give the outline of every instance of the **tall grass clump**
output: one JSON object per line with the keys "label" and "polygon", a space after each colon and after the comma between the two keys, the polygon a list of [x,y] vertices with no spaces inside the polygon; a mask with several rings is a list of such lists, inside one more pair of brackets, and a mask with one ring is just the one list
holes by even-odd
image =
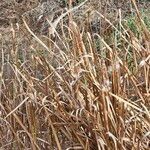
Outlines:
{"label": "tall grass clump", "polygon": [[[132,23],[137,30],[132,30],[133,26],[129,26],[129,21],[124,21],[119,10],[117,19],[114,24],[105,16],[96,10],[92,11],[99,17],[101,21],[107,23],[109,28],[103,33],[104,28],[100,28],[101,32],[97,33],[93,32],[92,26],[79,26],[73,19],[71,12],[69,12],[69,22],[67,26],[63,21],[63,19],[59,20],[58,31],[49,20],[51,27],[49,32],[52,33],[47,36],[36,36],[29,27],[25,19],[23,29],[27,29],[26,35],[27,39],[31,34],[33,39],[30,47],[26,47],[27,53],[19,49],[17,39],[19,32],[12,26],[10,33],[12,45],[7,55],[2,47],[1,49],[0,84],[0,149],[4,149],[19,150],[23,149],[44,150],[75,150],[77,149],[90,150],[148,150],[150,146],[150,51],[150,33],[140,13],[137,8],[135,20]],[[3,36],[1,36],[1,45],[3,47],[4,41]]]}

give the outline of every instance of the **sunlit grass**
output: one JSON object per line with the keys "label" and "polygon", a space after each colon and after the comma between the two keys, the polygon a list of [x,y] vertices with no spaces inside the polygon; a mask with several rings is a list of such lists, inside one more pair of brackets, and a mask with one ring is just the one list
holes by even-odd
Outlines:
{"label": "sunlit grass", "polygon": [[[11,52],[8,58],[3,50],[1,52],[0,93],[0,149],[40,149],[52,150],[56,149],[61,150],[79,149],[88,150],[135,150],[139,149],[144,150],[148,150],[150,138],[150,81],[150,47],[149,40],[150,35],[147,24],[145,29],[140,22],[143,22],[144,18],[138,20],[135,15],[134,19],[130,18],[126,21],[120,19],[117,24],[112,24],[102,14],[95,11],[100,16],[101,20],[105,21],[110,25],[109,34],[103,34],[93,33],[90,29],[86,30],[71,19],[68,26],[60,21],[59,25],[62,29],[51,31],[55,34],[48,37],[44,36],[38,36],[30,30],[25,20],[24,21],[28,36],[32,35],[31,47],[27,47],[28,54],[26,57],[25,53],[18,54],[20,50],[17,45],[16,38],[18,34],[16,29],[11,30],[13,47],[9,48]],[[145,25],[148,21],[144,21]]]}

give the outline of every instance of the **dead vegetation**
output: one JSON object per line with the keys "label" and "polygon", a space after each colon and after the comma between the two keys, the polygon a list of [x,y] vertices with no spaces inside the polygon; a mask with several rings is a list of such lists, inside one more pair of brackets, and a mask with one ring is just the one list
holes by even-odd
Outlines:
{"label": "dead vegetation", "polygon": [[[148,22],[145,22],[139,9],[139,4],[133,0],[128,2],[129,10],[134,12],[123,13],[121,7],[115,7],[113,14],[112,9],[108,11],[108,3],[101,9],[96,7],[87,1],[87,3],[81,2],[74,6],[73,10],[71,3],[68,4],[69,10],[63,10],[55,19],[51,20],[48,16],[44,16],[44,20],[47,27],[46,33],[37,32],[32,29],[27,19],[23,17],[21,23],[10,24],[9,26],[1,28],[1,35],[0,39],[1,43],[0,70],[0,149],[11,150],[33,149],[34,150],[75,150],[79,149],[88,150],[148,150],[150,146],[150,46],[150,31],[148,26]],[[133,13],[133,17],[131,21],[128,17]],[[37,29],[41,30],[41,25]],[[79,10],[80,15],[76,14]]]}

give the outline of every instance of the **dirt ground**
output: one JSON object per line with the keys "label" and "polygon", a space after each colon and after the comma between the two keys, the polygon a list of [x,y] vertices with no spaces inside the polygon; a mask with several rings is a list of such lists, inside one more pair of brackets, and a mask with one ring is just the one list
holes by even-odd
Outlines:
{"label": "dirt ground", "polygon": [[[57,11],[65,6],[63,0],[22,0],[1,0],[0,3],[0,28],[2,27],[6,28],[7,27],[12,23],[21,22],[21,19],[22,15],[30,14],[30,16],[28,16],[28,19],[31,19],[37,17],[38,14],[42,12],[46,10],[47,15],[49,15],[52,11],[55,12],[57,7]],[[102,1],[93,0],[89,0],[90,6],[92,6],[99,10],[100,11],[104,11],[104,5],[105,7],[105,11],[109,12],[110,10],[111,14],[116,8],[121,8],[125,13],[128,12],[132,11],[134,10],[129,10],[129,6],[131,6],[131,2],[129,1],[112,1],[112,0],[105,3],[105,1],[101,0]],[[150,8],[150,1],[146,1],[146,0],[144,1],[139,1],[138,3],[138,7],[142,9],[146,9]],[[47,6],[43,5],[44,3],[48,5]],[[48,9],[46,8],[47,9],[44,8],[48,6]],[[76,0],[76,5],[78,1]]]}

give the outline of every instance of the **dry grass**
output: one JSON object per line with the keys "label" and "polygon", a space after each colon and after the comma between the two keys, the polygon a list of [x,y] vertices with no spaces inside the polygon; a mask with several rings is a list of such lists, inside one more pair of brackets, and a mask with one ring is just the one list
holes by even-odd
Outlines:
{"label": "dry grass", "polygon": [[[69,25],[64,24],[62,20],[59,20],[59,32],[51,27],[55,36],[51,35],[47,36],[38,36],[33,33],[24,19],[24,24],[27,30],[26,39],[32,35],[32,45],[28,47],[26,53],[20,50],[17,37],[19,33],[17,29],[12,26],[11,31],[11,45],[9,53],[6,54],[5,50],[1,48],[0,85],[0,149],[12,150],[29,149],[35,150],[38,149],[52,150],[56,149],[61,150],[75,150],[79,149],[88,150],[148,150],[150,145],[150,64],[150,33],[142,18],[140,13],[136,7],[136,3],[132,0],[134,7],[136,11],[135,22],[138,34],[134,33],[123,19],[119,10],[118,17],[114,24],[102,14],[97,11],[92,11],[103,21],[110,27],[104,32],[104,28],[100,28],[100,33],[95,33],[90,25],[82,27],[73,21],[71,11],[69,11]],[[1,36],[1,44],[3,48],[4,43],[3,36]],[[49,22],[51,26],[54,25]]]}

